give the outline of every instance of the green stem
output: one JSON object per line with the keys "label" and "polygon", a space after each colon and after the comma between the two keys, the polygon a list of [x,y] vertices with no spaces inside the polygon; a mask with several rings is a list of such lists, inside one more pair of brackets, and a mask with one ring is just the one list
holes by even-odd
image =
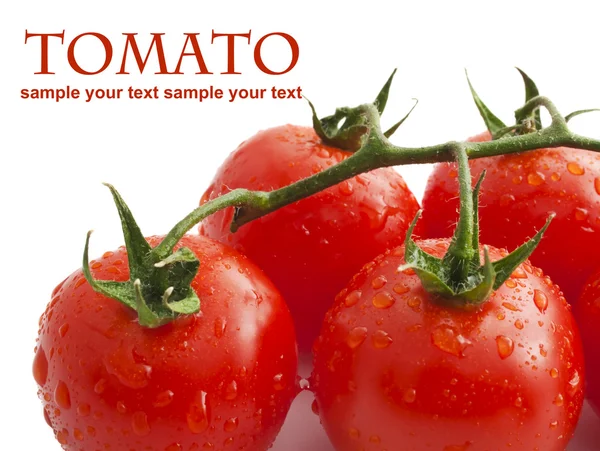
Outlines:
{"label": "green stem", "polygon": [[379,126],[379,114],[374,104],[362,105],[351,111],[356,116],[359,111],[361,120],[369,124],[369,132],[361,148],[348,158],[336,165],[316,174],[280,189],[268,192],[236,190],[213,200],[196,209],[179,223],[175,227],[154,251],[162,257],[167,254],[179,239],[196,224],[209,215],[221,209],[231,206],[237,207],[231,226],[232,231],[251,221],[268,214],[284,206],[310,196],[357,175],[382,167],[454,161],[456,148],[460,146],[464,148],[469,159],[473,159],[521,152],[543,148],[567,146],[600,152],[600,141],[572,133],[568,128],[567,124],[554,105],[548,98],[539,96],[527,102],[520,110],[520,114],[527,114],[541,107],[546,108],[551,114],[552,124],[539,132],[502,138],[498,140],[483,142],[452,142],[431,146],[416,148],[395,146],[384,136]]}
{"label": "green stem", "polygon": [[473,249],[474,223],[474,203],[473,194],[471,186],[471,177],[468,158],[463,146],[458,144],[455,153],[459,171],[459,186],[460,198],[459,219],[452,242],[444,258],[449,267],[450,273],[449,277],[454,283],[454,285],[459,285],[467,280],[469,273],[469,266],[473,260],[475,255],[479,255],[479,249]]}

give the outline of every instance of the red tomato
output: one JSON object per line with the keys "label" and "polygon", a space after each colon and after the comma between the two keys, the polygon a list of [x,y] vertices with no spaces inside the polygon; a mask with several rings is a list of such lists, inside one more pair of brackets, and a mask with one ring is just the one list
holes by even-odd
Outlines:
{"label": "red tomato", "polygon": [[[598,250],[600,246],[600,154],[583,150],[567,148],[544,149],[517,154],[471,160],[470,167],[475,182],[483,170],[487,170],[480,197],[481,241],[502,248],[514,249],[522,243],[524,237],[533,235],[536,227],[545,222],[550,212],[555,212],[556,216],[536,251],[531,258],[533,264],[542,268],[560,286],[569,302],[576,302],[587,279],[598,264]],[[451,162],[436,165],[429,179],[423,202],[424,213],[423,218],[425,236],[429,238],[447,237],[451,236],[458,217],[458,182],[456,165]],[[480,141],[489,139],[489,134],[483,134],[471,140]]]}
{"label": "red tomato", "polygon": [[590,279],[584,288],[583,293],[578,303],[575,308],[575,315],[581,332],[586,359],[587,387],[587,395],[591,404],[600,416],[600,271],[597,271]]}
{"label": "red tomato", "polygon": [[[335,296],[364,263],[391,246],[402,244],[409,225],[419,208],[418,203],[399,174],[391,168],[371,171],[281,209],[242,227],[233,235],[229,230],[234,209],[219,212],[205,219],[200,229],[203,234],[231,245],[250,257],[271,279],[280,290],[289,307],[295,323],[300,351],[309,351],[319,331],[323,317]],[[263,131],[245,142],[224,162],[202,199],[204,203],[236,188],[271,191],[285,186],[319,172],[347,158],[351,154],[323,144],[312,128],[288,125]]]}
{"label": "red tomato", "polygon": [[[316,346],[312,383],[316,398],[314,406],[336,450],[481,451],[495,449],[563,451],[573,434],[583,404],[584,370],[581,343],[569,306],[555,285],[537,269],[525,262],[480,308],[470,311],[446,306],[425,291],[413,270],[397,271],[404,262],[404,246],[386,253],[365,266],[338,296],[334,306],[328,313]],[[450,240],[425,240],[416,243],[429,254],[442,257]],[[507,253],[490,247],[490,259],[497,260]]]}
{"label": "red tomato", "polygon": [[[200,313],[183,317],[156,329],[143,328],[137,322],[135,312],[119,303],[93,291],[79,269],[54,290],[52,300],[40,321],[39,339],[33,369],[46,419],[54,430],[58,440],[66,450],[125,450],[172,451],[218,449],[233,445],[232,449],[267,450],[282,426],[290,405],[297,392],[297,353],[292,319],[278,291],[255,265],[232,249],[205,237],[185,236],[178,245],[190,248],[201,261],[201,269],[191,285],[202,301]],[[90,264],[96,279],[126,281],[129,275],[126,252],[122,247]],[[155,246],[161,239],[154,237],[148,240]]]}

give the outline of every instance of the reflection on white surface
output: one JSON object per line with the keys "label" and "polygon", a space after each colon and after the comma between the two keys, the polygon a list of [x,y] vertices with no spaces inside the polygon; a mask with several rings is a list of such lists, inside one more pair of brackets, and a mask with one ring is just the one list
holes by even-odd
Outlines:
{"label": "reflection on white surface", "polygon": [[[318,417],[312,413],[311,406],[313,397],[311,393],[305,392],[300,394],[294,403],[290,411],[286,422],[272,450],[277,451],[334,451],[325,433],[320,425]],[[576,435],[570,445],[568,451],[600,451],[600,420],[586,403]]]}

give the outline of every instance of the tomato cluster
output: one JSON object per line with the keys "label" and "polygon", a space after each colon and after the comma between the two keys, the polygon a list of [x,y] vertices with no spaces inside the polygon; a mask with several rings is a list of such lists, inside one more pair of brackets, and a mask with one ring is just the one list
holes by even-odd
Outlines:
{"label": "tomato cluster", "polygon": [[[105,254],[69,276],[56,289],[41,319],[33,369],[46,419],[63,449],[130,451],[267,450],[271,446],[300,387],[297,369],[298,356],[313,353],[314,368],[309,385],[315,396],[313,406],[336,450],[421,450],[468,451],[498,449],[564,451],[574,432],[583,403],[586,378],[591,404],[600,410],[600,271],[595,255],[600,245],[600,156],[588,151],[560,148],[469,161],[475,180],[487,169],[480,198],[482,246],[475,235],[470,265],[485,268],[510,257],[505,249],[515,248],[554,212],[557,217],[531,260],[514,264],[496,286],[489,272],[471,274],[464,282],[494,286],[479,302],[458,302],[430,289],[442,283],[421,269],[446,261],[458,238],[450,238],[456,223],[459,193],[457,164],[437,164],[428,182],[423,221],[411,224],[420,206],[400,175],[392,169],[377,169],[354,177],[247,224],[234,234],[228,230],[236,211],[230,206],[203,219],[198,235],[184,235],[169,257],[154,263],[129,245],[158,250],[164,237],[143,237],[117,192],[113,192],[124,227],[127,246]],[[204,206],[238,188],[273,192],[349,159],[351,152],[326,143],[314,129],[288,125],[263,131],[240,145],[223,164],[199,203]],[[173,274],[188,281],[189,287],[170,284]],[[407,255],[414,254],[427,261],[412,266]],[[410,241],[415,226],[421,240]],[[460,284],[453,288],[464,294],[466,288]],[[198,300],[199,310],[188,310]],[[570,309],[574,304],[578,326]],[[474,140],[490,140],[485,134]]]}

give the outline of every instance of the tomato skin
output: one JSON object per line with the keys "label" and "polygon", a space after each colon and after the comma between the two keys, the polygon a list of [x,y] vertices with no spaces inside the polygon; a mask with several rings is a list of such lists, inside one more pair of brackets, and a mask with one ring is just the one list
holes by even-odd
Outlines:
{"label": "tomato skin", "polygon": [[[234,234],[230,233],[229,228],[233,215],[232,209],[219,212],[204,220],[199,230],[202,234],[232,245],[250,258],[265,271],[282,293],[294,318],[300,352],[309,351],[320,329],[323,317],[335,296],[366,261],[370,260],[387,248],[401,244],[409,225],[419,208],[418,203],[399,174],[389,167],[366,173],[283,208],[243,226]],[[283,187],[321,171],[345,159],[352,154],[322,144],[312,128],[288,125],[263,131],[241,144],[222,165],[202,199],[202,203],[238,188],[269,191]]]}
{"label": "tomato skin", "polygon": [[[557,287],[538,270],[525,263],[479,309],[470,311],[443,306],[424,291],[419,279],[412,270],[396,271],[404,262],[404,247],[386,253],[365,266],[339,295],[328,314],[316,345],[312,383],[320,418],[336,450],[404,450],[482,451],[497,449],[563,451],[574,431],[583,404],[584,368],[580,338],[566,300],[560,296]],[[425,240],[417,243],[428,253],[441,257],[447,248],[449,240]],[[507,253],[490,247],[490,256],[494,261]],[[538,308],[534,300],[535,289],[546,296],[537,295]]]}
{"label": "tomato skin", "polygon": [[[204,237],[185,236],[178,245],[190,248],[200,259],[201,267],[192,285],[201,300],[201,312],[174,321],[157,329],[146,329],[137,324],[135,312],[117,302],[93,291],[78,269],[56,289],[51,302],[41,318],[34,372],[46,416],[63,448],[69,450],[94,449],[168,451],[219,449],[228,444],[259,450],[268,449],[282,425],[290,405],[297,392],[297,353],[292,319],[280,294],[260,270],[245,257],[228,247]],[[128,280],[127,256],[123,247],[91,263],[92,272],[97,280]],[[149,241],[154,247],[161,238],[151,237]]]}
{"label": "tomato skin", "polygon": [[[485,168],[486,174],[480,196],[481,241],[502,248],[515,249],[544,224],[551,211],[557,215],[531,258],[533,264],[543,269],[560,286],[569,302],[576,302],[583,286],[597,265],[598,258],[597,251],[600,247],[600,154],[584,150],[568,148],[556,148],[471,160],[470,165],[474,183]],[[456,165],[452,163],[436,164],[428,182],[423,201],[424,212],[423,216],[424,236],[428,238],[450,237],[458,217],[458,182]],[[489,140],[489,134],[485,133],[470,140],[481,141]]]}
{"label": "tomato skin", "polygon": [[583,341],[586,360],[587,388],[587,396],[591,405],[600,416],[600,269],[591,277],[585,286],[581,297],[576,306],[574,311]]}

